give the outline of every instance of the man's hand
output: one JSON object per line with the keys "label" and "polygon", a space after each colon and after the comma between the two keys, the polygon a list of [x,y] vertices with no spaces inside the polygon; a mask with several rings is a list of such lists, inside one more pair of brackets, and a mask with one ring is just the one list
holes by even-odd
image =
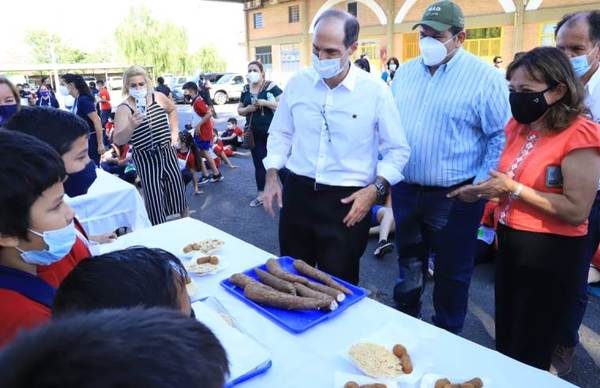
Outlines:
{"label": "man's hand", "polygon": [[89,237],[90,240],[96,242],[100,244],[105,244],[115,242],[118,236],[114,233],[107,233],[109,234],[98,235]]}
{"label": "man's hand", "polygon": [[355,192],[349,196],[340,201],[345,204],[353,203],[351,209],[343,220],[343,222],[347,227],[351,227],[357,224],[365,217],[377,200],[377,190],[372,184]]}
{"label": "man's hand", "polygon": [[280,209],[283,207],[282,200],[282,186],[278,176],[278,171],[274,169],[269,169],[267,172],[265,188],[263,194],[263,206],[267,213],[274,217],[275,213],[272,204],[272,203],[275,198]]}
{"label": "man's hand", "polygon": [[99,144],[97,148],[97,151],[99,155],[105,154],[106,150],[103,144]]}
{"label": "man's hand", "polygon": [[481,197],[479,193],[478,185],[468,184],[460,187],[447,194],[447,197],[450,198],[458,197],[461,201],[470,203],[478,201]]}

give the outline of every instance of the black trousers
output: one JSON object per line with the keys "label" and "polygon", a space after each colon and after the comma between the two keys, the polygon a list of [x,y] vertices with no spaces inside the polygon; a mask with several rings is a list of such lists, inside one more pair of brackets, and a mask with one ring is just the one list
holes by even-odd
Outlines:
{"label": "black trousers", "polygon": [[255,170],[255,178],[257,189],[257,191],[263,191],[266,183],[266,172],[265,168],[263,164],[263,160],[267,155],[267,142],[268,134],[257,131],[254,134],[255,147],[251,149],[251,153]]}
{"label": "black trousers", "polygon": [[549,369],[553,352],[564,326],[562,322],[567,314],[571,313],[573,301],[577,294],[583,266],[587,266],[587,259],[584,253],[585,247],[585,237],[569,237],[552,234],[528,232],[512,229],[500,224],[498,228],[498,241],[499,247],[496,268],[495,301],[496,349],[508,356],[535,367],[545,370]]}
{"label": "black trousers", "polygon": [[280,214],[279,232],[280,250],[281,255],[302,259],[324,271],[354,284],[358,284],[359,278],[359,262],[367,244],[370,221],[367,216],[359,223],[349,228],[342,221],[351,208],[351,204],[341,204],[341,199],[350,195],[361,187],[342,187],[318,185],[315,191],[314,180],[290,173],[285,182],[283,190],[283,207]]}

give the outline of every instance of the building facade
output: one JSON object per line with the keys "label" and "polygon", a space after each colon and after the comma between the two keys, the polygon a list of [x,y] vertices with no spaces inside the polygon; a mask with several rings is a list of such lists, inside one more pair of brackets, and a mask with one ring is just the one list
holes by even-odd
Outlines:
{"label": "building facade", "polygon": [[[283,83],[296,71],[310,64],[311,52],[312,26],[319,15],[328,9],[335,8],[345,10],[357,16],[361,26],[357,56],[366,52],[371,63],[371,72],[379,72],[389,57],[395,56],[402,62],[419,55],[418,34],[411,28],[421,17],[425,10],[435,0],[252,0],[244,2],[248,58],[261,60],[271,78]],[[455,0],[464,12],[467,37],[464,48],[491,63],[494,56],[502,56],[506,65],[517,52],[531,49],[537,46],[554,44],[554,27],[564,14],[582,10],[600,9],[600,1],[580,0]]]}

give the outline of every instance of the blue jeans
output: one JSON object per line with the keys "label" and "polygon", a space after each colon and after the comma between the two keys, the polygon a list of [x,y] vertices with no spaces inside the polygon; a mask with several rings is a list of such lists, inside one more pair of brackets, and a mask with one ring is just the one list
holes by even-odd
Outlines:
{"label": "blue jeans", "polygon": [[564,320],[561,325],[561,330],[559,333],[558,344],[567,347],[575,347],[579,341],[578,331],[583,319],[588,301],[587,282],[588,273],[591,262],[600,242],[600,191],[598,191],[589,216],[588,232],[585,245],[585,256],[587,265],[580,267],[577,288],[577,293],[575,299],[571,304],[571,307],[568,313],[564,314]]}
{"label": "blue jeans", "polygon": [[474,256],[477,238],[477,232],[483,212],[484,201],[469,203],[456,199],[450,199],[445,196],[452,189],[425,187],[400,182],[392,188],[392,205],[396,226],[396,243],[399,267],[399,278],[394,288],[394,299],[399,310],[416,317],[420,316],[421,304],[428,258],[430,252],[435,254],[433,302],[435,310],[433,321],[435,325],[455,333],[462,331],[467,310],[468,292],[474,265]]}

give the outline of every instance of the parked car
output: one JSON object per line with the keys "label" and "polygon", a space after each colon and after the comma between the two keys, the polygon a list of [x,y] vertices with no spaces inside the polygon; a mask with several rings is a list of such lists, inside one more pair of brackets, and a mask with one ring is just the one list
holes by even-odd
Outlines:
{"label": "parked car", "polygon": [[121,76],[112,76],[107,78],[107,87],[112,90],[118,89],[122,89],[123,83],[123,77]]}
{"label": "parked car", "polygon": [[195,79],[192,77],[170,77],[169,82],[164,82],[170,87],[174,102],[177,104],[185,103],[182,87],[186,82],[191,81],[197,82],[197,78]]}
{"label": "parked car", "polygon": [[226,73],[211,85],[210,94],[215,104],[220,105],[225,104],[231,100],[239,99],[243,90],[244,86],[247,82],[244,76],[238,73]]}

